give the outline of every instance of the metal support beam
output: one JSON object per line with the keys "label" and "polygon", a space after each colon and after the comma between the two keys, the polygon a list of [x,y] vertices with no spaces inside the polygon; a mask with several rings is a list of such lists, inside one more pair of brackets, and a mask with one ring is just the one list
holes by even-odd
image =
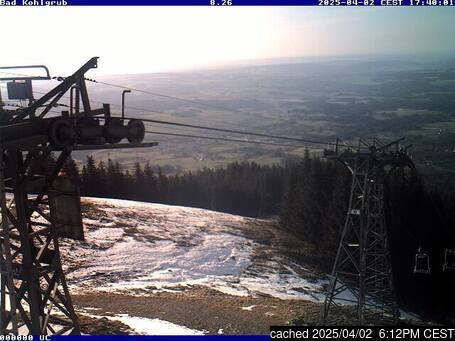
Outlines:
{"label": "metal support beam", "polygon": [[18,328],[16,311],[17,309],[14,282],[12,276],[7,275],[13,272],[12,267],[11,248],[9,235],[10,229],[10,222],[8,218],[8,211],[5,188],[4,177],[4,163],[3,159],[4,153],[4,149],[0,147],[0,190],[1,222],[0,240],[1,244],[0,246],[1,268],[1,295],[0,334],[5,336],[7,330],[11,330],[12,334],[18,335]]}
{"label": "metal support beam", "polygon": [[[64,80],[56,87],[26,108],[15,111],[3,110],[0,119],[0,207],[1,211],[0,236],[0,333],[4,335],[12,333],[40,335],[80,334],[78,319],[75,313],[61,263],[58,237],[65,234],[58,218],[66,214],[55,203],[55,187],[58,187],[59,173],[73,150],[116,149],[150,147],[156,146],[157,142],[143,143],[145,128],[140,120],[131,120],[125,126],[120,118],[111,117],[109,104],[105,104],[101,109],[91,109],[84,76],[85,71],[97,67],[97,58],[93,58],[72,75]],[[72,93],[71,113],[64,112],[58,117],[44,117],[63,95],[68,91]],[[80,203],[76,216],[81,229]],[[56,161],[49,156],[53,150],[58,156]],[[130,144],[118,144],[123,139],[127,139]],[[80,113],[79,106],[81,100],[84,110]],[[6,191],[12,199],[8,205]],[[35,114],[38,109],[42,110],[36,117]],[[100,119],[104,121],[105,125],[100,125]],[[81,200],[79,196],[74,200]]]}
{"label": "metal support beam", "polygon": [[[330,151],[326,151],[326,157],[343,163],[351,173],[352,179],[349,206],[336,257],[333,267],[326,297],[321,309],[320,324],[327,324],[334,323],[330,318],[330,312],[333,307],[342,303],[350,303],[347,309],[362,324],[372,322],[379,323],[396,323],[398,315],[398,309],[395,296],[392,277],[392,271],[384,207],[384,182],[390,168],[409,166],[413,170],[413,164],[406,154],[400,151],[397,145],[402,139],[381,146],[379,141],[370,142],[366,140],[361,140],[356,150],[350,149]],[[394,151],[385,152],[385,149],[396,147]]]}
{"label": "metal support beam", "polygon": [[[32,170],[32,165],[42,160],[42,154],[30,152],[26,154],[21,151],[8,149],[8,168],[13,171],[13,178],[9,180],[8,187],[13,187],[14,205],[9,209],[6,204],[4,185],[4,177],[0,178],[0,188],[1,192],[0,201],[2,208],[2,287],[7,287],[10,303],[8,308],[6,297],[2,297],[2,306],[4,310],[1,333],[5,334],[16,332],[18,323],[22,325],[21,333],[37,335],[50,334],[80,334],[77,316],[74,311],[62,268],[60,257],[57,232],[49,214],[49,203],[42,201],[43,193],[47,193],[48,185],[56,177],[69,153],[62,152],[61,157],[47,174],[35,174]],[[29,199],[31,193],[27,185],[32,178],[43,175],[45,180],[41,186],[40,195],[34,200]],[[45,220],[48,228],[41,227]],[[8,238],[15,235],[14,239]]]}
{"label": "metal support beam", "polygon": [[[85,64],[71,76],[64,79],[60,84],[36,101],[26,108],[19,114],[15,117],[13,121],[17,122],[27,117],[32,117],[38,108],[40,108],[53,99],[57,97],[59,98],[65,93],[76,83],[80,88],[81,84],[85,89],[79,89],[81,92],[83,104],[86,111],[90,111],[90,106],[87,92],[85,86],[84,75],[89,69],[97,67],[97,61],[98,57],[93,57]],[[48,107],[50,106],[48,103]]]}
{"label": "metal support beam", "polygon": [[131,90],[127,89],[128,90],[123,90],[122,95],[122,114],[121,112],[122,118],[122,123],[124,122],[125,112],[125,96],[127,93],[131,93]]}

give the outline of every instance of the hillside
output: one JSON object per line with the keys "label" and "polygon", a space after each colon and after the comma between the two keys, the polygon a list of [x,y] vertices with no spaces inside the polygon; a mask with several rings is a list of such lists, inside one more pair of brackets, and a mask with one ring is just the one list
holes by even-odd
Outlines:
{"label": "hillside", "polygon": [[[251,334],[266,333],[270,324],[315,323],[318,317],[323,288],[327,283],[327,276],[301,264],[290,256],[292,250],[301,250],[298,258],[305,259],[305,253],[310,251],[304,244],[286,232],[278,230],[273,221],[248,218],[200,209],[120,200],[85,198],[83,202],[85,233],[85,242],[62,240],[63,262],[76,308],[81,318],[84,333],[118,333],[181,334],[206,333]],[[348,322],[341,313],[340,321]]]}

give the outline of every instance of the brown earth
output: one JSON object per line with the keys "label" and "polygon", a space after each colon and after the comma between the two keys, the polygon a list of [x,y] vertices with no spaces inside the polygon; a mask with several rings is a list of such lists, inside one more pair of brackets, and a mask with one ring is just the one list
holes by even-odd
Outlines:
{"label": "brown earth", "polygon": [[[194,287],[181,293],[167,292],[162,292],[147,296],[132,296],[109,293],[102,293],[78,295],[73,296],[74,303],[79,310],[87,307],[96,308],[96,315],[112,316],[116,314],[128,314],[132,316],[151,318],[157,318],[190,328],[202,331],[207,331],[211,334],[217,334],[221,329],[224,334],[268,334],[270,325],[309,324],[316,324],[319,316],[320,305],[312,302],[300,300],[283,300],[267,296],[255,297],[232,296],[204,287]],[[340,313],[337,320],[348,322]],[[250,310],[241,309],[253,306]]]}
{"label": "brown earth", "polygon": [[112,321],[105,317],[100,318],[96,318],[83,315],[79,314],[79,322],[82,334],[97,335],[128,335],[134,332],[126,325],[119,321]]}
{"label": "brown earth", "polygon": [[[117,314],[127,314],[131,316],[150,318],[157,318],[190,328],[215,334],[221,330],[225,334],[268,334],[270,325],[309,324],[316,324],[319,318],[320,304],[308,301],[298,300],[284,300],[264,295],[257,295],[253,297],[233,296],[205,287],[196,286],[191,288],[180,288],[181,292],[165,292],[151,293],[151,291],[124,293],[83,292],[73,295],[73,299],[80,316],[84,314],[84,308],[97,308],[95,314],[102,316],[113,316]],[[258,244],[256,248],[253,261],[258,262],[265,261],[275,256],[280,256],[292,261],[307,265],[310,270],[304,274],[305,278],[316,279],[321,276],[321,262],[319,258],[313,256],[315,252],[314,247],[306,243],[292,233],[280,228],[275,218],[267,220],[252,220],[240,227],[234,226],[240,233]],[[95,210],[98,217],[106,214],[88,201],[84,201],[82,207],[84,213],[90,212],[92,216]],[[344,311],[334,315],[336,323],[352,324],[352,320],[344,316]],[[120,325],[113,326],[111,320],[104,319],[105,323],[110,323],[114,333],[122,333]],[[99,322],[96,322],[93,330],[99,329]],[[254,306],[250,311],[241,308]],[[85,311],[86,315],[94,312]],[[107,331],[100,329],[103,333]]]}
{"label": "brown earth", "polygon": [[[183,326],[216,335],[222,330],[223,334],[268,334],[271,325],[290,325],[295,324],[312,325],[318,323],[321,304],[302,300],[283,300],[265,295],[247,296],[234,296],[201,286],[194,286],[190,288],[173,288],[173,292],[162,291],[154,293],[150,289],[140,292],[112,293],[83,291],[73,295],[73,301],[81,319],[82,332],[92,334],[121,334],[134,332],[122,323],[105,318],[96,319],[87,315],[112,316],[119,314],[126,314],[137,317],[156,318]],[[308,279],[317,279],[328,269],[327,256],[314,256],[321,253],[290,232],[279,228],[276,219],[268,220],[253,220],[240,227],[233,227],[258,244],[255,250],[254,261],[259,262],[279,255],[290,261],[306,265],[308,269],[303,275]],[[352,316],[351,308],[337,308],[332,313],[331,324],[342,325],[354,325],[359,323]],[[86,202],[83,206],[83,210],[97,209]],[[95,312],[85,308],[96,308]]]}

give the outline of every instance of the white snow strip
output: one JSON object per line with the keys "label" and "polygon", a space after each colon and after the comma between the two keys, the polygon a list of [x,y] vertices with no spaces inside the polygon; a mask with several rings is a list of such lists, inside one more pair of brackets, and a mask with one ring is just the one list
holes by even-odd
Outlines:
{"label": "white snow strip", "polygon": [[257,305],[250,305],[252,306],[242,307],[240,308],[243,310],[248,311],[252,311],[252,309]]}
{"label": "white snow strip", "polygon": [[205,335],[202,331],[195,330],[166,321],[158,319],[152,319],[140,317],[134,317],[124,314],[120,314],[113,317],[113,318],[127,325],[139,334],[146,335]]}
{"label": "white snow strip", "polygon": [[201,285],[232,295],[249,296],[264,294],[283,299],[299,299],[315,301],[323,301],[322,287],[327,284],[327,279],[315,277],[311,271],[284,258],[276,257],[269,259],[255,257],[259,244],[245,236],[242,231],[249,222],[261,223],[260,220],[202,209],[113,199],[86,198],[82,200],[95,204],[97,209],[84,215],[85,242],[62,240],[65,264],[72,290],[83,291],[87,288],[93,290],[133,294],[150,293],[161,291],[173,291],[190,286]]}

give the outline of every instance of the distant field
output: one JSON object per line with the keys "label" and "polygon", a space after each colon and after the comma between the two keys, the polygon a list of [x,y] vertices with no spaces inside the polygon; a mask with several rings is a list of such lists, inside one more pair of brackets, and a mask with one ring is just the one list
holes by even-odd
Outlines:
{"label": "distant field", "polygon": [[[248,130],[279,135],[334,141],[338,137],[348,140],[374,136],[388,139],[406,136],[408,144],[413,144],[413,152],[416,162],[424,164],[436,164],[443,159],[446,169],[455,166],[453,159],[455,147],[454,131],[455,119],[455,63],[449,62],[437,66],[399,61],[380,62],[355,60],[328,63],[308,63],[239,67],[230,69],[168,74],[151,74],[107,77],[108,81],[203,103],[207,106],[133,92],[127,97],[128,115],[136,117],[146,117],[246,131]],[[137,161],[159,165],[172,172],[176,172],[207,167],[218,167],[235,160],[253,160],[266,163],[276,163],[291,155],[302,155],[305,148],[284,148],[212,141],[156,135],[150,135],[147,139],[161,142],[159,147],[145,150],[96,152],[97,159],[118,158],[127,168]],[[113,103],[113,111],[119,111],[120,93],[118,89],[91,84],[90,88],[94,99]],[[153,131],[204,134],[208,132],[193,130],[172,128],[148,124],[148,129]],[[233,134],[216,133],[208,135],[232,138],[244,138]],[[80,162],[86,155],[79,153],[75,156]],[[223,107],[231,110],[217,109],[209,106]]]}

